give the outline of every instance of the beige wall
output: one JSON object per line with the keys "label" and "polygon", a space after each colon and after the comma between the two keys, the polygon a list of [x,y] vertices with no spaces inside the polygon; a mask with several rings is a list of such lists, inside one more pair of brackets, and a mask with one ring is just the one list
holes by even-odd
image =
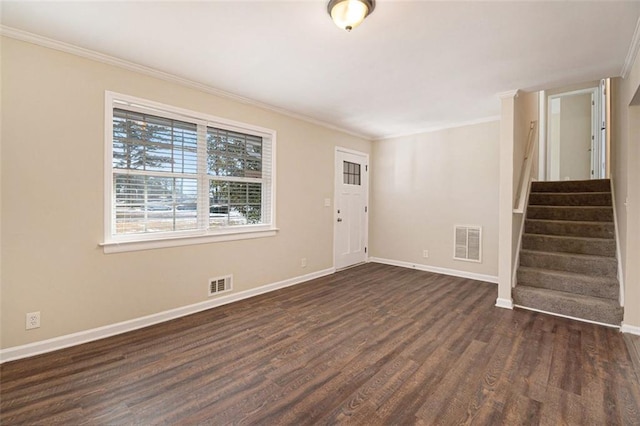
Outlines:
{"label": "beige wall", "polygon": [[[2,230],[1,295],[1,347],[6,348],[124,321],[207,300],[207,278],[234,273],[234,291],[240,291],[333,267],[333,208],[323,206],[323,198],[333,198],[334,148],[339,145],[369,153],[371,142],[303,121],[112,66],[7,38],[2,38],[2,93],[1,222]],[[277,225],[280,229],[276,237],[105,255],[98,244],[103,238],[104,136],[104,90],[109,90],[277,130]],[[25,331],[25,312],[41,311],[41,329]],[[300,268],[301,257],[307,257],[308,267]]]}
{"label": "beige wall", "polygon": [[626,285],[625,296],[625,323],[639,328],[636,332],[640,334],[640,105],[635,103],[629,110],[629,143],[628,158],[629,162],[628,183],[628,205],[627,226],[626,265],[625,281]]}
{"label": "beige wall", "polygon": [[[498,276],[498,170],[499,122],[495,121],[410,136],[373,142],[372,171],[372,194],[370,254],[375,257],[473,273]],[[459,261],[453,259],[453,228],[454,224],[471,225],[481,225],[483,229],[483,255],[482,263]],[[429,258],[423,258],[423,250],[429,250]]]}
{"label": "beige wall", "polygon": [[[0,103],[0,321],[4,321],[2,319],[3,296],[2,285],[2,225],[2,210],[3,212],[2,203],[2,177],[3,173],[2,166],[2,134],[3,110],[4,110],[1,100]],[[3,83],[1,66],[3,58],[1,39],[0,37],[0,101],[3,95],[2,84]],[[0,350],[2,347],[2,335],[1,324],[0,327]]]}
{"label": "beige wall", "polygon": [[640,192],[640,106],[637,106],[640,87],[640,57],[637,57],[629,75],[626,79],[615,78],[612,82],[613,131],[612,138],[612,175],[616,199],[616,209],[622,265],[625,289],[625,301],[624,324],[628,326],[640,328],[640,261]]}
{"label": "beige wall", "polygon": [[[537,92],[529,92],[519,91],[517,96],[514,100],[514,137],[513,160],[513,180],[514,184],[513,191],[514,203],[518,192],[517,186],[520,181],[521,172],[524,166],[524,159],[528,142],[529,141],[530,127],[532,121],[538,121],[538,99],[539,97]],[[537,127],[532,136],[534,143],[538,136]]]}

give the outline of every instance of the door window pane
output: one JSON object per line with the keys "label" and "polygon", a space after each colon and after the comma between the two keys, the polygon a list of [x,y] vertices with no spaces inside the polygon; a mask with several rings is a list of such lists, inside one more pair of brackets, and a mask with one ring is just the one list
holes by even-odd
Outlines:
{"label": "door window pane", "polygon": [[353,185],[361,185],[361,168],[360,164],[346,161],[343,161],[343,183]]}

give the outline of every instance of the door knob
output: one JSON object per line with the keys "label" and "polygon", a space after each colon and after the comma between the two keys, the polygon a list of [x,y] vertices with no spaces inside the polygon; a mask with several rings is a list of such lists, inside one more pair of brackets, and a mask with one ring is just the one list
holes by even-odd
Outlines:
{"label": "door knob", "polygon": [[338,217],[337,222],[342,222],[342,220],[343,219],[339,218]]}

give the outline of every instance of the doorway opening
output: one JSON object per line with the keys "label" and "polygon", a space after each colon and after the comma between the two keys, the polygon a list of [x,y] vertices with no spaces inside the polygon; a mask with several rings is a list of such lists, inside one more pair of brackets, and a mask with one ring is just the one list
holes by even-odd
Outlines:
{"label": "doorway opening", "polygon": [[608,91],[609,79],[600,81],[599,85],[582,89],[544,95],[546,108],[540,119],[546,127],[545,138],[540,145],[539,179],[550,181],[604,179],[609,177],[608,118]]}

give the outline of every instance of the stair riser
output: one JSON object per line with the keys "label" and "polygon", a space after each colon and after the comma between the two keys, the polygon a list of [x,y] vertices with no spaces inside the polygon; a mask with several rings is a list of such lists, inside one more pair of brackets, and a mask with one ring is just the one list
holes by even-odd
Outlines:
{"label": "stair riser", "polygon": [[514,290],[514,303],[518,305],[563,315],[619,326],[622,320],[622,309],[618,306],[613,306],[603,305],[589,306],[570,300],[559,300],[552,295],[548,296],[541,294],[534,294],[517,287]]}
{"label": "stair riser", "polygon": [[531,193],[529,199],[529,205],[565,206],[611,206],[612,202],[611,193],[598,193],[588,194],[578,193],[574,194],[560,193]]}
{"label": "stair riser", "polygon": [[555,255],[550,253],[534,252],[521,252],[520,259],[520,265],[523,266],[579,273],[594,276],[609,277],[616,278],[617,274],[617,264],[615,258],[608,258],[604,257],[600,258],[582,259],[582,258],[563,255]]}
{"label": "stair riser", "polygon": [[615,283],[608,280],[603,280],[603,282],[594,282],[588,278],[572,277],[564,277],[542,271],[520,270],[517,273],[517,281],[518,285],[525,285],[535,287],[567,292],[589,296],[618,300],[619,296],[619,285],[616,279]]}
{"label": "stair riser", "polygon": [[539,234],[580,237],[613,239],[615,234],[614,231],[614,224],[605,222],[599,223],[547,222],[540,222],[532,220],[525,220],[525,232],[531,234]]}
{"label": "stair riser", "polygon": [[545,235],[527,234],[523,234],[522,248],[526,250],[532,250],[550,252],[558,252],[582,254],[593,255],[597,255],[609,257],[615,257],[616,251],[615,240],[611,239],[607,240],[585,240],[566,237],[550,237]]}
{"label": "stair riser", "polygon": [[532,192],[610,192],[611,188],[609,180],[588,180],[586,181],[565,181],[543,182],[532,182]]}
{"label": "stair riser", "polygon": [[532,219],[560,220],[577,221],[588,221],[609,222],[613,222],[613,209],[610,207],[599,207],[583,208],[557,207],[529,206],[527,210],[527,218]]}

